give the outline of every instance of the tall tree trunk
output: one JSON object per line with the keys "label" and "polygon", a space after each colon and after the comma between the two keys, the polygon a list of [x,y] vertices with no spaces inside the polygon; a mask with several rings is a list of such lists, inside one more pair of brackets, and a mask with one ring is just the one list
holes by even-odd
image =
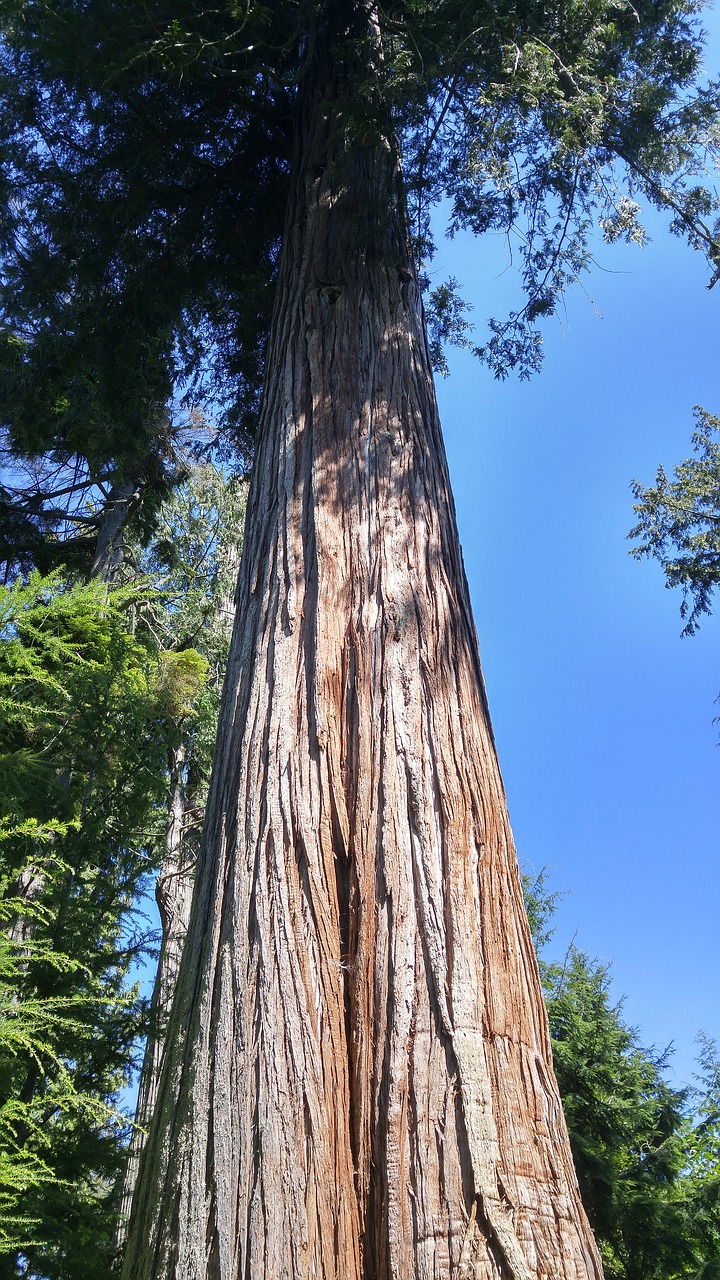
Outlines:
{"label": "tall tree trunk", "polygon": [[21,870],[8,887],[7,898],[17,901],[18,914],[10,922],[7,929],[7,936],[22,952],[32,940],[34,935],[34,916],[25,914],[28,906],[43,899],[47,877],[43,869],[31,864]]}
{"label": "tall tree trunk", "polygon": [[125,1242],[128,1221],[147,1129],[156,1105],[165,1040],[166,1026],[177,982],[177,977],[189,920],[195,869],[195,849],[188,850],[185,834],[186,804],[184,779],[185,747],[181,744],[170,752],[168,815],[163,863],[157,879],[155,893],[161,920],[162,939],[151,1004],[150,1023],[143,1062],[135,1118],[123,1181],[114,1245],[120,1254]]}
{"label": "tall tree trunk", "polygon": [[119,479],[113,486],[104,508],[96,542],[95,551],[90,576],[109,583],[113,582],[122,567],[123,540],[127,525],[142,501],[144,486],[132,475],[127,478]]}
{"label": "tall tree trunk", "polygon": [[[203,826],[206,792],[205,777],[192,767],[192,746],[182,742],[170,750],[168,810],[164,857],[157,879],[155,893],[161,921],[162,939],[151,1004],[150,1022],[139,1086],[134,1127],[129,1145],[114,1241],[117,1260],[121,1259],[127,1235],[128,1222],[145,1138],[156,1104],[165,1045],[165,1035],[176,988],[179,969],[189,921],[200,834]],[[214,586],[214,603],[220,628],[226,640],[230,639],[235,613],[235,588],[238,574],[242,534],[240,528],[222,529],[227,541],[218,554],[218,564],[223,566],[217,577],[226,588]],[[217,691],[223,677],[217,667],[209,676]]]}
{"label": "tall tree trunk", "polygon": [[436,408],[419,296],[405,242],[402,198],[390,144],[354,107],[338,59],[321,65],[302,96],[298,148],[267,364],[268,375],[240,575],[238,610],[192,917],[171,1022],[158,1104],[136,1191],[124,1273],[128,1280],[276,1280],[474,1277],[484,1280],[600,1280],[601,1268],[579,1199],[552,1063],[547,1026],[489,721]]}

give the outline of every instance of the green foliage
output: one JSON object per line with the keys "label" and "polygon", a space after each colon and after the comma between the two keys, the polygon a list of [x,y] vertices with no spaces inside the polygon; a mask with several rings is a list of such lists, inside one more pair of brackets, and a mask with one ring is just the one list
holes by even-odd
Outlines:
{"label": "green foliage", "polygon": [[221,688],[228,656],[248,485],[210,462],[188,465],[186,477],[162,506],[154,535],[145,548],[137,544],[128,548],[126,570],[129,581],[138,570],[153,584],[154,591],[146,592],[138,612],[138,628],[146,631],[163,650],[164,669],[190,681],[191,718],[179,716],[177,722],[186,760],[185,792],[194,810],[201,810],[211,765]]}
{"label": "green foliage", "polygon": [[188,717],[195,715],[195,705],[207,683],[209,669],[207,661],[195,649],[185,649],[180,651],[163,651],[160,658],[160,668],[156,691],[159,711],[163,718],[179,724]]}
{"label": "green foliage", "polygon": [[[561,291],[585,270],[591,259],[591,231],[641,242],[640,198],[667,210],[674,226],[718,268],[717,200],[703,178],[718,144],[718,89],[701,81],[700,4],[688,0],[555,0],[548,4],[410,0],[376,5],[386,58],[378,62],[356,30],[362,7],[352,0],[293,0],[280,8],[225,0],[209,9],[184,0],[66,1],[60,6],[4,0],[0,4],[0,153],[5,213],[0,227],[3,285],[0,295],[0,418],[17,453],[86,457],[92,477],[164,463],[153,443],[166,429],[168,403],[203,404],[246,451],[253,433],[287,199],[298,93],[311,59],[329,42],[346,61],[354,90],[342,109],[348,150],[392,127],[400,141],[411,228],[420,264],[430,256],[429,211],[443,198],[451,203],[451,227],[505,236],[520,270],[527,301],[507,319],[491,321],[488,339],[473,348],[502,376],[513,366],[527,374],[541,363],[540,321],[555,311]],[[454,289],[434,299],[438,339],[470,341]]]}
{"label": "green foliage", "polygon": [[[3,1060],[11,1053],[18,1060],[26,1060],[29,1052],[43,1086],[42,1099],[7,1098],[0,1108],[0,1256],[14,1255],[18,1250],[37,1260],[46,1274],[101,1275],[109,1257],[113,1223],[113,1180],[118,1168],[119,1137],[126,1131],[127,1121],[106,1098],[77,1082],[76,1073],[52,1049],[53,1043],[91,1039],[87,1018],[99,1014],[100,1027],[107,1023],[110,1010],[106,1002],[77,998],[24,1000],[18,1005],[16,972],[6,973],[5,956],[0,957],[0,1014],[5,1028],[0,1049]],[[83,1247],[92,1238],[95,1258],[81,1261]],[[12,1025],[15,1037],[6,1035],[8,1023]]]}
{"label": "green foliage", "polygon": [[5,817],[0,832],[0,916],[5,932],[0,951],[0,1154],[5,1180],[0,1201],[0,1249],[7,1254],[21,1246],[33,1273],[60,1280],[106,1276],[111,1260],[117,1179],[122,1167],[127,1122],[116,1110],[117,1091],[126,1084],[145,1017],[144,1006],[127,977],[131,964],[150,944],[133,921],[133,905],[161,858],[164,837],[167,752],[206,677],[207,666],[196,652],[164,654],[130,625],[147,589],[146,583],[110,591],[99,582],[70,586],[59,572],[0,589],[0,800]]}
{"label": "green foliage", "polygon": [[137,913],[164,852],[169,764],[181,748],[188,808],[185,841],[197,841],[212,752],[221,677],[226,661],[246,486],[209,463],[185,464],[185,478],[159,510],[154,539],[126,543],[122,587],[72,583],[59,570],[0,588],[0,859],[0,1273],[18,1275],[13,1258],[21,1249],[34,1275],[60,1280],[94,1280],[110,1272],[116,1209],[128,1124],[117,1108],[117,1094],[128,1080],[147,1021],[147,1009],[129,980],[129,968],[154,942]]}
{"label": "green foliage", "polygon": [[541,340],[537,321],[555,312],[561,293],[591,264],[593,227],[598,226],[607,240],[644,241],[639,198],[669,212],[672,228],[707,256],[714,282],[720,265],[717,199],[710,175],[718,141],[718,88],[699,79],[702,38],[698,20],[702,5],[686,0],[640,3],[574,0],[560,4],[413,4],[406,31],[393,29],[393,91],[403,123],[404,170],[408,175],[414,232],[421,247],[429,244],[429,213],[435,198],[449,197],[452,203],[451,228],[502,234],[518,264],[525,294],[524,304],[506,319],[490,321],[490,338],[475,350],[502,377],[513,365],[525,376],[541,365]]}
{"label": "green foliage", "polygon": [[[274,257],[282,228],[283,184],[288,158],[287,93],[263,78],[263,57],[283,63],[281,20],[267,44],[266,11],[260,6],[223,5],[213,13],[182,0],[180,4],[64,4],[62,10],[9,3],[2,4],[4,117],[0,123],[0,146],[9,198],[1,235],[5,246],[7,327],[2,345],[0,415],[12,424],[14,446],[27,456],[41,443],[85,456],[96,473],[109,458],[130,463],[145,458],[175,384],[183,381],[189,404],[211,397],[216,405],[232,402],[235,425],[242,434],[251,420],[260,387],[262,346],[268,325]],[[288,5],[287,35],[297,28]]]}
{"label": "green foliage", "polygon": [[634,481],[632,487],[638,521],[628,536],[640,540],[630,553],[638,559],[651,556],[661,562],[668,588],[682,587],[681,616],[686,620],[683,635],[694,635],[703,615],[710,613],[713,593],[720,581],[720,419],[697,406],[695,410],[696,427],[692,440],[697,457],[686,459],[675,468],[670,480],[662,466],[658,468],[655,486],[646,488]]}
{"label": "green foliage", "polygon": [[550,925],[555,913],[559,899],[564,895],[559,891],[550,891],[547,886],[548,876],[548,868],[542,868],[538,873],[531,877],[528,871],[522,873],[523,896],[529,924],[536,952],[540,955],[553,936],[555,931]]}
{"label": "green foliage", "polygon": [[155,590],[144,597],[142,617],[162,648],[198,648],[208,656],[218,640],[210,638],[222,632],[227,643],[227,615],[232,609],[245,513],[246,482],[208,461],[187,464],[185,478],[163,504],[152,536],[145,546],[136,541],[127,549],[126,575],[130,583],[139,573],[151,581]]}
{"label": "green foliage", "polygon": [[691,1214],[697,1235],[701,1242],[706,1265],[699,1268],[696,1274],[699,1280],[720,1274],[720,1060],[715,1042],[701,1033],[697,1081],[695,1092],[694,1123],[690,1137],[685,1175]]}
{"label": "green foliage", "polygon": [[[33,996],[19,1000],[18,993],[24,982],[28,957],[31,952],[61,972],[73,972],[78,966],[68,957],[49,951],[47,947],[19,946],[2,933],[0,937],[0,1062],[21,1058],[34,1063],[40,1070],[51,1059],[56,1079],[55,1106],[62,1114],[77,1105],[78,1097],[66,1067],[53,1051],[52,1042],[58,1033],[68,1032],[76,1036],[82,1025],[72,1016],[74,1009],[87,1014],[84,1002],[73,998],[39,999]],[[33,1106],[16,1097],[5,1097],[0,1108],[0,1253],[20,1248],[31,1240],[38,1221],[29,1220],[22,1208],[30,1199],[54,1181],[55,1173],[38,1152],[46,1147],[44,1127]],[[12,905],[4,898],[0,903],[0,919],[6,927],[12,913]],[[44,914],[37,904],[28,903],[26,913],[28,922]]]}
{"label": "green foliage", "polygon": [[[600,1248],[607,1280],[706,1280],[720,1273],[720,1068],[712,1041],[702,1039],[700,1088],[676,1089],[666,1079],[667,1055],[644,1048],[623,1017],[622,1002],[612,1002],[609,969],[571,945],[562,963],[540,961],[552,1041],[554,1063],[584,1202]],[[539,946],[547,942],[556,896],[548,894],[543,876],[524,884],[529,916]]]}
{"label": "green foliage", "polygon": [[428,291],[426,311],[431,360],[435,371],[445,377],[450,373],[445,352],[446,345],[451,345],[460,348],[468,348],[472,345],[469,336],[472,326],[465,316],[469,308],[459,293],[459,283],[455,277],[451,277],[445,282]]}
{"label": "green foliage", "polygon": [[592,963],[588,956],[572,948],[562,964],[547,966],[544,975],[555,1065],[585,1205],[599,1241],[608,1280],[630,1280],[671,1275],[676,1264],[694,1260],[686,1239],[688,1229],[673,1190],[684,1164],[684,1092],[672,1089],[663,1078],[664,1059],[640,1047],[633,1031],[624,1023],[621,1006],[611,1004],[608,969]]}

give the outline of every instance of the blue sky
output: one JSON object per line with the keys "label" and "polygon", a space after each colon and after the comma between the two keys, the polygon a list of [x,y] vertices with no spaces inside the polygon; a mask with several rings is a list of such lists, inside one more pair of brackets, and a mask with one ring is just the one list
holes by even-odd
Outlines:
{"label": "blue sky", "polygon": [[[598,245],[598,265],[567,300],[567,314],[545,325],[545,371],[529,383],[498,382],[466,352],[451,353],[451,378],[439,381],[438,391],[460,528],[493,720],[519,856],[537,869],[549,864],[551,887],[569,891],[557,915],[556,949],[563,949],[575,933],[578,946],[613,964],[614,990],[645,1044],[673,1045],[676,1080],[688,1082],[694,1069],[695,1037],[701,1028],[720,1039],[720,875],[718,853],[720,806],[720,725],[713,724],[720,685],[719,619],[710,616],[694,638],[681,639],[680,593],[666,590],[659,565],[630,558],[626,536],[634,521],[630,480],[652,483],[660,461],[668,470],[690,454],[694,403],[720,414],[720,285],[708,292],[708,268],[654,216],[648,219],[653,242],[645,248]],[[483,320],[512,304],[502,242],[443,241],[433,269],[438,281],[453,273],[460,279],[481,337]]]}

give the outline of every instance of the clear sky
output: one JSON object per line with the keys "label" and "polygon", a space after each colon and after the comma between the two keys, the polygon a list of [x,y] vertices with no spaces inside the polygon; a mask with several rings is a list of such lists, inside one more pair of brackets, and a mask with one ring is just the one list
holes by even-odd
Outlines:
{"label": "clear sky", "polygon": [[[598,245],[598,265],[567,300],[567,314],[545,325],[545,371],[529,383],[498,382],[467,353],[450,353],[451,375],[438,389],[460,529],[500,759],[521,862],[551,867],[550,887],[568,891],[557,915],[556,951],[575,935],[578,946],[613,966],[615,992],[644,1043],[662,1048],[673,1041],[675,1080],[688,1083],[694,1070],[695,1038],[700,1028],[720,1039],[720,724],[713,724],[720,687],[719,621],[708,617],[694,638],[681,639],[680,593],[666,590],[659,565],[630,558],[626,536],[634,521],[630,480],[652,484],[660,461],[668,470],[690,454],[694,403],[720,415],[720,285],[709,292],[707,266],[655,216],[650,221],[653,242],[645,248]],[[486,316],[502,314],[513,304],[503,245],[460,237],[442,244],[433,268],[436,279],[459,277],[481,340]],[[720,45],[720,19],[713,15],[713,56]]]}

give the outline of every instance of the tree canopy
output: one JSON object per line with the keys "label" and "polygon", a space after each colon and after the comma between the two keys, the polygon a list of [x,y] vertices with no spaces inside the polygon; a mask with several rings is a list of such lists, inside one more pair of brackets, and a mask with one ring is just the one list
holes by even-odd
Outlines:
{"label": "tree canopy", "polygon": [[[330,18],[347,23],[353,4],[292,0],[278,11],[263,4],[125,3],[71,0],[59,7],[5,0],[0,7],[1,50],[0,167],[6,213],[0,228],[2,341],[0,412],[14,450],[84,457],[94,477],[135,469],[155,474],[167,467],[165,417],[170,396],[210,406],[236,444],[247,448],[254,429],[293,146],[293,104],[321,25]],[[439,200],[449,200],[450,228],[503,232],[522,273],[527,302],[515,314],[494,319],[477,351],[501,375],[514,366],[528,374],[542,359],[538,321],[555,311],[561,291],[590,264],[592,227],[598,224],[607,238],[643,239],[638,200],[643,197],[669,212],[672,227],[708,256],[713,281],[718,268],[717,197],[704,177],[718,140],[718,88],[701,77],[701,5],[694,0],[574,0],[550,5],[407,0],[375,5],[384,56],[381,63],[356,48],[358,92],[344,108],[347,147],[361,147],[377,136],[377,111],[390,108],[402,155],[409,223],[420,269],[432,253],[428,216]],[[429,298],[437,336],[468,342],[452,281]]]}

